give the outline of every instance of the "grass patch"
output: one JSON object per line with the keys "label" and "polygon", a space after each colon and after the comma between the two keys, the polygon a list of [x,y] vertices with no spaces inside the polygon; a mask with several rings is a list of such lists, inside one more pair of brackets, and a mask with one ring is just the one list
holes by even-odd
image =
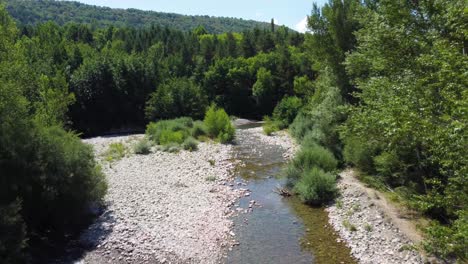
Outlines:
{"label": "grass patch", "polygon": [[209,182],[213,182],[217,180],[217,177],[215,176],[208,176],[204,179]]}
{"label": "grass patch", "polygon": [[346,219],[345,221],[344,219],[342,223],[345,228],[350,231],[353,232],[357,231],[357,227],[349,222],[350,221]]}
{"label": "grass patch", "polygon": [[190,137],[186,138],[182,145],[183,149],[186,150],[190,151],[194,151],[198,150],[198,143],[193,137]]}
{"label": "grass patch", "polygon": [[373,230],[373,229],[372,225],[371,225],[367,223],[364,225],[364,230],[366,230],[368,232],[372,232]]}
{"label": "grass patch", "polygon": [[263,120],[264,120],[265,123],[262,125],[263,131],[265,135],[270,136],[275,132],[279,131],[280,129],[280,128],[276,122],[269,117],[267,116],[265,116]]}
{"label": "grass patch", "polygon": [[151,145],[150,141],[146,138],[144,138],[140,140],[133,146],[133,150],[135,154],[144,155],[151,153]]}
{"label": "grass patch", "polygon": [[124,144],[120,143],[111,143],[108,148],[105,152],[104,155],[106,161],[111,162],[117,161],[120,160],[125,157],[127,153],[127,149]]}

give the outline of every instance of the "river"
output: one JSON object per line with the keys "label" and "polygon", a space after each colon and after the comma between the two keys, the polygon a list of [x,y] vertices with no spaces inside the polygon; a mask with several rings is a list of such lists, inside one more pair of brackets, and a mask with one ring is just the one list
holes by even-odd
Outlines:
{"label": "river", "polygon": [[[245,208],[240,213],[233,217],[234,225],[233,231],[239,244],[228,253],[227,263],[357,263],[350,255],[350,251],[334,232],[328,222],[328,217],[323,208],[312,208],[301,203],[297,197],[283,197],[273,191],[278,187],[285,186],[285,179],[281,177],[286,161],[283,155],[285,151],[281,146],[266,144],[249,128],[261,126],[255,123],[238,126],[235,150],[235,158],[243,162],[236,169],[236,188],[244,188],[250,190],[250,195],[239,200],[236,208]],[[253,209],[249,213],[245,213],[249,206]]]}

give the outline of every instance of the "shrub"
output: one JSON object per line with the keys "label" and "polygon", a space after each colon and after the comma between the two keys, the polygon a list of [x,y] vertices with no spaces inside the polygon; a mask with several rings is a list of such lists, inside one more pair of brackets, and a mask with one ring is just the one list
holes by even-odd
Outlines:
{"label": "shrub", "polygon": [[207,134],[207,129],[205,125],[202,121],[195,121],[192,128],[191,133],[192,137],[196,138],[197,139],[202,136],[208,135]]}
{"label": "shrub", "polygon": [[273,119],[277,122],[279,129],[283,129],[289,126],[294,120],[297,115],[303,104],[301,99],[293,96],[294,97],[287,97],[283,98],[275,108],[273,112]]}
{"label": "shrub", "polygon": [[[22,179],[16,192],[17,197],[22,197],[22,208],[21,213],[29,231],[40,233],[45,231],[48,235],[51,230],[59,234],[63,234],[83,224],[87,219],[87,210],[91,203],[100,202],[106,193],[107,185],[104,177],[94,160],[94,154],[91,146],[83,144],[77,136],[58,127],[39,128],[35,142],[35,152],[31,158],[35,161],[29,162],[22,165],[20,170],[16,170],[14,174],[18,179]],[[2,176],[10,173],[2,172]],[[30,189],[35,190],[32,194]]]}
{"label": "shrub", "polygon": [[290,132],[293,137],[299,140],[303,139],[307,132],[312,130],[314,126],[314,123],[312,119],[307,117],[307,116],[304,112],[300,112],[296,117],[293,122],[290,126]]}
{"label": "shrub", "polygon": [[146,133],[149,139],[157,144],[162,145],[170,143],[177,143],[181,144],[191,133],[192,128],[194,124],[193,120],[190,118],[184,117],[171,120],[163,120],[156,123],[152,122],[147,126]]}
{"label": "shrub", "polygon": [[180,144],[173,143],[169,143],[169,144],[161,146],[158,149],[162,151],[172,153],[176,153],[180,151],[181,149]]}
{"label": "shrub", "polygon": [[103,154],[106,160],[106,161],[110,162],[117,161],[125,157],[127,150],[125,146],[121,143],[111,143],[105,153]]}
{"label": "shrub", "polygon": [[460,260],[464,260],[468,259],[467,243],[468,239],[468,210],[465,209],[460,211],[458,219],[453,222],[451,226],[444,226],[435,222],[427,228],[426,232],[428,235],[428,239],[423,244],[427,251],[449,259],[450,258],[458,257]]}
{"label": "shrub", "polygon": [[221,143],[226,143],[234,140],[235,134],[235,129],[229,117],[226,112],[222,109],[217,108],[213,104],[207,111],[205,115],[204,123],[207,129],[208,134],[210,137],[218,139]]}
{"label": "shrub", "polygon": [[336,197],[337,193],[336,182],[336,177],[329,173],[327,173],[320,169],[315,167],[304,173],[300,180],[296,184],[294,189],[299,195],[303,202],[313,205],[320,205],[328,202],[332,200]]}
{"label": "shrub", "polygon": [[148,154],[151,152],[151,145],[147,138],[143,138],[136,143],[133,148],[135,154],[147,155]]}
{"label": "shrub", "polygon": [[375,171],[374,168],[373,158],[372,157],[376,154],[377,150],[377,146],[372,146],[372,145],[357,138],[353,137],[345,139],[343,154],[344,160],[348,163],[354,165],[361,170],[368,173],[371,173]]}
{"label": "shrub", "polygon": [[184,141],[184,137],[185,139],[184,133],[181,131],[175,131],[167,130],[163,130],[161,133],[159,140],[159,143],[162,145],[166,145],[170,143],[182,144]]}
{"label": "shrub", "polygon": [[289,164],[286,170],[287,184],[291,187],[295,185],[298,180],[303,177],[304,173],[314,167],[322,169],[326,171],[334,171],[337,167],[338,163],[331,152],[324,148],[316,144],[311,144],[307,146],[303,146],[299,152]]}
{"label": "shrub", "polygon": [[326,171],[332,171],[336,169],[338,163],[331,152],[323,147],[318,145],[302,148],[301,150],[292,161],[292,165],[297,168],[303,171],[307,170],[313,167],[317,167]]}
{"label": "shrub", "polygon": [[268,135],[269,137],[273,133],[280,130],[280,129],[277,123],[267,116],[265,116],[264,119],[263,130],[264,134]]}
{"label": "shrub", "polygon": [[198,148],[198,143],[193,137],[189,137],[187,138],[186,138],[182,145],[183,149],[190,151],[196,151]]}

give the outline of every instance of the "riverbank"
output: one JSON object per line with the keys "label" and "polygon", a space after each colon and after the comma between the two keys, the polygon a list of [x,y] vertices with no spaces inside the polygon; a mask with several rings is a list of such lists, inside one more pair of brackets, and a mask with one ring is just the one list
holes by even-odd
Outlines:
{"label": "riverbank", "polygon": [[334,204],[327,208],[330,223],[350,247],[353,255],[359,262],[364,264],[383,263],[393,263],[397,264],[404,263],[427,263],[421,255],[414,247],[421,242],[422,238],[411,221],[400,216],[397,209],[390,203],[386,199],[383,195],[376,191],[367,187],[356,179],[353,170],[349,169],[344,171],[340,174],[341,178],[338,183],[338,187],[341,195]]}
{"label": "riverbank", "polygon": [[[393,263],[397,264],[404,263],[425,263],[425,258],[414,247],[423,240],[412,222],[400,216],[397,209],[375,190],[368,188],[354,177],[352,170],[346,170],[340,174],[341,178],[337,185],[341,195],[334,204],[327,207],[329,225],[340,235],[339,242],[345,242],[351,250],[351,254],[361,263],[367,264],[380,263]],[[266,136],[256,131],[255,135],[259,137],[263,142],[278,145],[287,148],[286,157],[290,159],[299,148],[285,131],[276,132],[276,136],[270,137]]]}
{"label": "riverbank", "polygon": [[120,137],[102,137],[85,140],[85,142],[92,145],[108,179],[109,189],[106,199],[108,205],[104,212],[92,226],[82,235],[81,242],[91,248],[82,259],[83,263],[219,263],[232,242],[229,234],[232,222],[229,218],[231,211],[229,206],[243,194],[228,185],[234,165],[231,161],[232,146],[210,143],[199,143],[199,151],[193,152],[182,151],[178,153],[170,153],[158,151],[154,148],[150,155],[139,155],[131,154],[118,161],[111,163],[106,162],[102,155],[111,143],[121,142],[129,148],[144,135],[133,135]]}

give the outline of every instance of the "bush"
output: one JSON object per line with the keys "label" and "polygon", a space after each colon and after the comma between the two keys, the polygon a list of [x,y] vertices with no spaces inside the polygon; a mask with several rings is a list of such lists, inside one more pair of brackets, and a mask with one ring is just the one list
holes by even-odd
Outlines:
{"label": "bush", "polygon": [[288,186],[292,187],[303,177],[305,172],[315,167],[322,169],[325,171],[330,172],[337,168],[338,163],[331,152],[324,148],[316,144],[312,144],[308,146],[303,146],[293,160],[289,163],[285,173],[287,178],[287,182]]}
{"label": "bush", "polygon": [[192,137],[193,137],[197,139],[200,137],[207,135],[207,129],[205,125],[202,121],[195,121],[192,128],[191,133]]}
{"label": "bush", "polygon": [[125,146],[121,143],[111,143],[105,153],[103,154],[106,160],[106,161],[110,162],[117,161],[125,157],[127,150]]}
{"label": "bush", "polygon": [[294,97],[287,97],[283,98],[280,102],[275,108],[273,112],[273,119],[277,122],[279,129],[283,129],[289,126],[293,122],[297,115],[303,104],[301,99],[293,96]]}
{"label": "bush", "polygon": [[320,169],[315,167],[304,173],[300,180],[296,184],[294,189],[299,195],[302,201],[308,204],[315,205],[320,205],[328,202],[332,200],[336,197],[337,193],[336,182],[336,177],[329,173],[327,173]]}
{"label": "bush", "polygon": [[198,143],[193,137],[189,137],[183,142],[182,146],[184,149],[185,150],[192,151],[196,151],[198,148]]}
{"label": "bush", "polygon": [[279,126],[278,126],[277,122],[274,121],[267,116],[265,116],[264,119],[263,130],[264,134],[269,136],[273,134],[275,132],[280,130]]}
{"label": "bush", "polygon": [[448,259],[458,257],[461,261],[468,259],[467,243],[468,239],[468,210],[464,209],[459,212],[458,219],[453,222],[452,226],[443,226],[438,223],[434,222],[426,231],[428,235],[428,239],[423,243],[425,248],[427,251],[438,255]]}
{"label": "bush", "polygon": [[136,143],[133,148],[135,154],[147,155],[148,154],[151,152],[151,145],[147,138],[143,138]]}
{"label": "bush", "polygon": [[357,138],[352,137],[345,139],[345,145],[344,143],[343,155],[344,159],[347,163],[355,166],[364,172],[372,173],[376,170],[374,168],[373,157],[377,152],[377,146],[363,141]]}
{"label": "bush", "polygon": [[218,140],[223,143],[231,142],[235,137],[235,129],[229,117],[226,112],[222,109],[216,108],[213,104],[207,111],[205,115],[204,123],[206,127],[209,136]]}
{"label": "bush", "polygon": [[184,131],[179,131],[163,130],[161,133],[159,140],[159,144],[164,145],[166,145],[172,143],[181,144],[184,142],[185,136],[183,132]]}
{"label": "bush", "polygon": [[303,171],[310,169],[313,167],[317,167],[326,171],[332,171],[336,169],[338,164],[337,160],[336,160],[331,152],[323,147],[318,145],[313,145],[313,146],[302,148],[293,160],[292,163],[293,166]]}
{"label": "bush", "polygon": [[184,117],[171,120],[165,120],[157,122],[156,123],[152,122],[147,126],[146,133],[149,139],[157,144],[162,145],[170,143],[176,143],[181,144],[191,133],[192,128],[194,124],[193,119]]}
{"label": "bush", "polygon": [[26,224],[28,232],[48,236],[53,234],[58,235],[65,234],[84,224],[89,220],[88,209],[92,203],[100,202],[106,193],[107,185],[104,176],[95,162],[92,147],[83,143],[76,135],[65,131],[61,128],[55,126],[46,128],[39,126],[34,137],[31,141],[32,146],[30,156],[22,156],[23,161],[9,162],[4,162],[0,166],[1,173],[6,186],[16,186],[11,189],[2,189],[2,197],[19,197],[22,203],[21,214]]}
{"label": "bush", "polygon": [[293,122],[290,126],[290,132],[293,137],[299,140],[302,140],[307,133],[308,132],[312,130],[314,126],[314,123],[312,119],[307,117],[307,116],[304,112],[300,112],[296,117]]}

